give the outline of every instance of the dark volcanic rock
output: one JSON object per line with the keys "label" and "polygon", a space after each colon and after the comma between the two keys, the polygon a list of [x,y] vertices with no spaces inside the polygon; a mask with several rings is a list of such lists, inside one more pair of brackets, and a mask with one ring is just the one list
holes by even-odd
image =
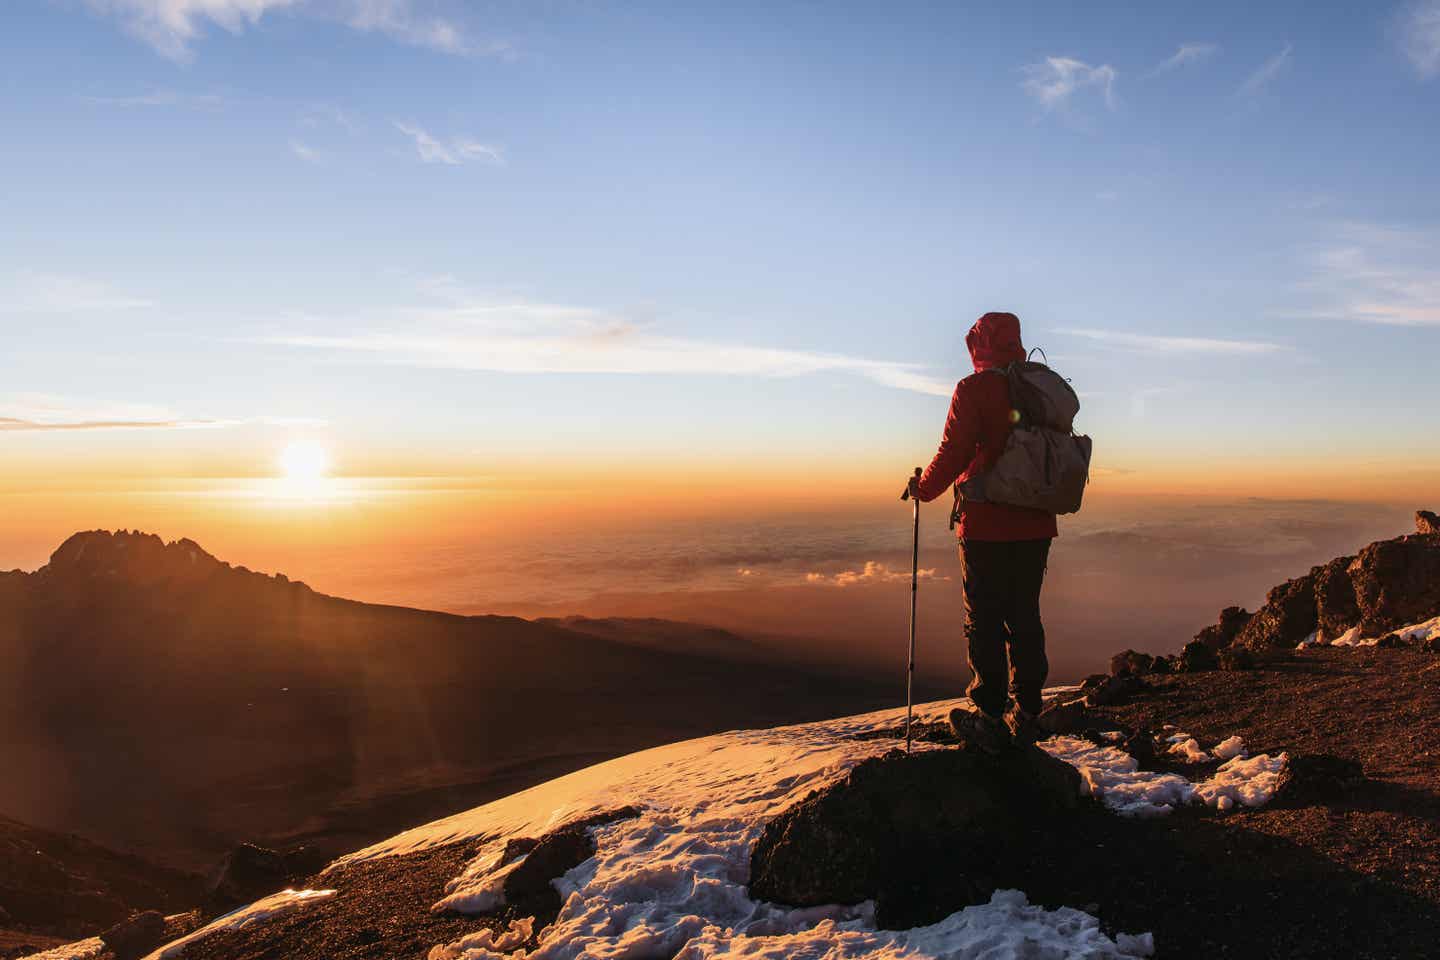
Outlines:
{"label": "dark volcanic rock", "polygon": [[117,960],[135,960],[151,952],[166,939],[167,929],[165,918],[159,911],[150,910],[140,913],[116,924],[102,933],[100,938]]}
{"label": "dark volcanic rock", "polygon": [[1047,830],[1064,831],[1067,812],[1079,805],[1080,779],[1075,769],[1033,747],[992,756],[973,750],[937,750],[908,755],[898,751],[860,763],[844,780],[806,800],[769,823],[751,853],[751,894],[758,899],[801,906],[877,900],[877,925],[894,930],[931,919],[917,916],[907,892],[921,879],[917,870],[936,874],[926,882],[947,884],[949,893],[965,902],[983,902],[1006,880],[1004,863],[1025,860],[1020,849],[1044,846]]}
{"label": "dark volcanic rock", "polygon": [[1224,609],[1221,613],[1218,623],[1204,628],[1193,637],[1215,651],[1230,646],[1239,632],[1254,615],[1240,607],[1232,606]]}
{"label": "dark volcanic rock", "polygon": [[1431,653],[1440,653],[1440,636],[1432,636],[1421,643],[1421,648],[1424,652]]}
{"label": "dark volcanic rock", "polygon": [[1121,748],[1133,758],[1142,769],[1148,768],[1155,761],[1155,739],[1151,730],[1142,728],[1123,741]]}
{"label": "dark volcanic rock", "polygon": [[1216,656],[1219,669],[1229,671],[1253,670],[1257,664],[1256,657],[1248,650],[1242,647],[1232,647],[1220,650]]}
{"label": "dark volcanic rock", "polygon": [[208,878],[206,890],[208,903],[216,910],[245,904],[283,889],[291,877],[291,870],[283,855],[273,850],[248,843],[242,843],[228,853]]}
{"label": "dark volcanic rock", "polygon": [[1121,653],[1114,655],[1110,662],[1110,676],[1135,675],[1142,675],[1150,672],[1154,665],[1155,657],[1151,655],[1127,649]]}
{"label": "dark volcanic rock", "polygon": [[1065,703],[1053,703],[1044,709],[1037,718],[1037,724],[1044,733],[1052,735],[1073,733],[1078,731],[1085,725],[1087,718],[1084,700],[1073,700]]}
{"label": "dark volcanic rock", "polygon": [[1370,544],[1359,553],[1351,573],[1357,604],[1362,615],[1359,624],[1362,636],[1376,636],[1393,629],[1428,619],[1440,612],[1440,535],[1413,535]]}
{"label": "dark volcanic rock", "polygon": [[1440,535],[1440,516],[1429,510],[1418,510],[1415,517],[1417,532],[1422,535]]}
{"label": "dark volcanic rock", "polygon": [[1379,649],[1397,649],[1409,646],[1398,634],[1393,633],[1389,633],[1377,640],[1376,647]]}
{"label": "dark volcanic rock", "polygon": [[1322,568],[1316,567],[1309,575],[1288,581],[1270,590],[1265,603],[1235,636],[1234,644],[1256,651],[1277,648],[1292,648],[1316,630],[1318,623],[1317,618],[1315,585],[1317,572]]}
{"label": "dark volcanic rock", "polygon": [[596,851],[596,843],[588,830],[581,827],[572,827],[550,833],[543,837],[506,879],[504,885],[506,902],[523,913],[534,912],[526,907],[537,898],[554,899],[558,910],[559,895],[550,884],[571,869],[593,856]]}
{"label": "dark volcanic rock", "polygon": [[1140,677],[1130,674],[1124,674],[1118,676],[1106,677],[1097,684],[1082,687],[1086,704],[1092,707],[1116,705],[1127,701],[1137,695],[1149,690],[1149,685]]}
{"label": "dark volcanic rock", "polygon": [[1181,652],[1180,669],[1184,672],[1190,673],[1214,670],[1220,666],[1216,653],[1202,641],[1192,639]]}
{"label": "dark volcanic rock", "polygon": [[1273,804],[1290,807],[1303,806],[1318,802],[1328,802],[1342,797],[1365,783],[1366,776],[1362,765],[1356,761],[1324,754],[1301,754],[1291,757],[1281,778]]}
{"label": "dark volcanic rock", "polygon": [[1361,614],[1357,601],[1351,571],[1356,557],[1345,556],[1337,558],[1312,571],[1315,587],[1316,616],[1317,626],[1323,636],[1334,639],[1359,622]]}

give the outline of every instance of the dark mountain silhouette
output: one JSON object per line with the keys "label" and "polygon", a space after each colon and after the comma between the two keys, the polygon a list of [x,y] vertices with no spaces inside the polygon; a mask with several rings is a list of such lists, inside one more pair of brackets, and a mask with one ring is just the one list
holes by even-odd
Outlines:
{"label": "dark mountain silhouette", "polygon": [[747,647],[740,638],[696,626],[653,621],[630,629],[625,622],[563,624],[488,616],[469,617],[355,602],[317,594],[305,584],[224,564],[190,540],[167,542],[145,533],[92,531],[70,536],[39,571],[0,573],[0,735],[9,771],[0,780],[0,812],[39,826],[75,832],[186,869],[205,868],[240,839],[282,844],[304,841],[329,852],[343,851],[406,826],[552,778],[582,765],[659,743],[731,728],[804,720],[894,703],[894,679],[823,676],[728,655]]}

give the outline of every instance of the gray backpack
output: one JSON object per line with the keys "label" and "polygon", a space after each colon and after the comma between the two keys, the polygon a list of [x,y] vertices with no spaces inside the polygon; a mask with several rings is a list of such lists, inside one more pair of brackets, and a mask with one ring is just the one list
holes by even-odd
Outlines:
{"label": "gray backpack", "polygon": [[1073,433],[1073,421],[1080,408],[1078,397],[1068,382],[1045,364],[1026,360],[988,371],[1007,377],[1013,426],[1001,455],[990,468],[956,485],[956,503],[952,518],[953,527],[962,501],[985,501],[1039,509],[1059,515],[1079,511],[1088,477],[1092,448],[1091,438]]}

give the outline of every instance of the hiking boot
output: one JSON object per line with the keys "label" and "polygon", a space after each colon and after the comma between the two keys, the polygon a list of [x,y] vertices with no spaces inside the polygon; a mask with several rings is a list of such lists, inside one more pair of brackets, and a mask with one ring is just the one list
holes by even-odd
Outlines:
{"label": "hiking boot", "polygon": [[1011,738],[1003,722],[999,719],[978,710],[969,710],[958,707],[951,710],[948,716],[949,726],[955,737],[988,753],[998,754],[1012,747]]}
{"label": "hiking boot", "polygon": [[1033,745],[1039,737],[1039,730],[1035,717],[1016,703],[1012,702],[1004,715],[1004,723],[1016,744],[1022,747]]}

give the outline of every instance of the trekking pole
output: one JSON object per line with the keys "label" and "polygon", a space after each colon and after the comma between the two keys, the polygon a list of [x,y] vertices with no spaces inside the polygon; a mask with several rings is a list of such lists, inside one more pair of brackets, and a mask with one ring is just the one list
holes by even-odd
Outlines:
{"label": "trekking pole", "polygon": [[[900,499],[912,501],[913,523],[911,597],[907,673],[906,685],[907,709],[905,729],[907,754],[911,753],[913,702],[913,681],[915,661],[916,621],[916,604],[918,588],[918,544],[919,522],[919,501],[918,496],[912,498],[909,484]],[[922,469],[917,466],[913,474],[917,480],[922,474]]]}

